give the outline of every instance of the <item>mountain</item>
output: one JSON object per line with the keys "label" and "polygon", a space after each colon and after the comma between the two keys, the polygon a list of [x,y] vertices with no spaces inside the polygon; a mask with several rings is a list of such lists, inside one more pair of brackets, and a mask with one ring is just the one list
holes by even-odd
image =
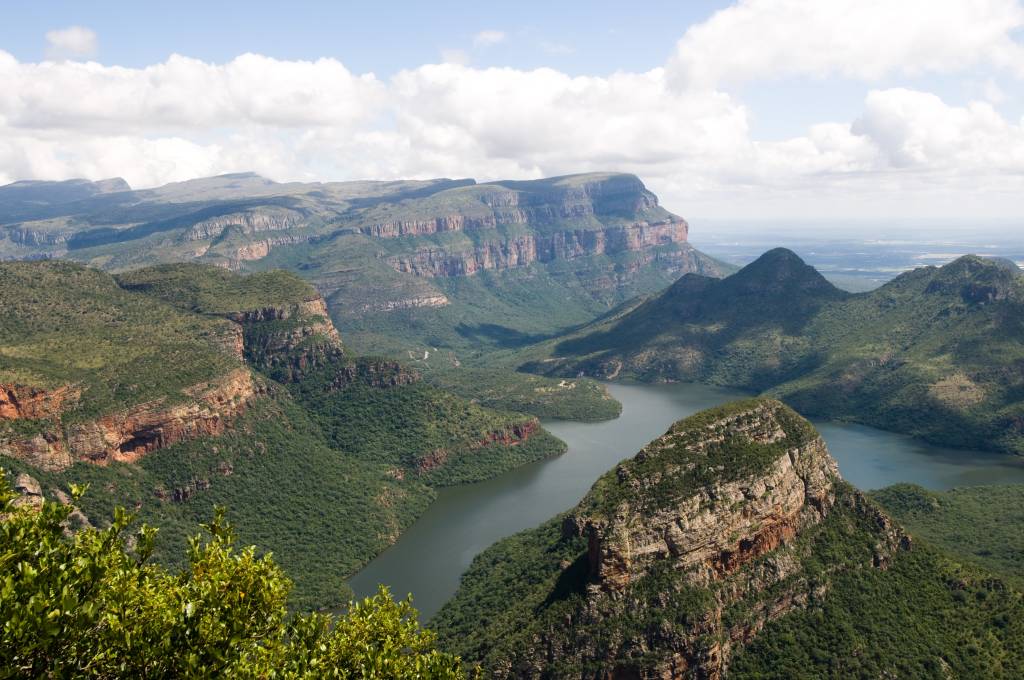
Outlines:
{"label": "mountain", "polygon": [[549,375],[699,381],[742,387],[779,397],[805,414],[862,422],[951,445],[1024,453],[1024,277],[1013,263],[968,255],[944,266],[915,269],[868,293],[849,294],[836,289],[789,250],[772,250],[735,274],[720,280],[687,274],[659,295],[639,300],[600,320],[523,352],[524,370]]}
{"label": "mountain", "polygon": [[434,619],[442,645],[497,678],[618,678],[1012,677],[1024,670],[1024,599],[986,572],[962,567],[933,548],[917,544],[876,505],[839,478],[836,465],[814,428],[778,400],[754,399],[734,403],[687,418],[599,479],[578,506],[540,527],[500,541],[475,559],[456,595]]}
{"label": "mountain", "polygon": [[89,483],[93,489],[81,503],[83,521],[105,524],[117,504],[133,508],[141,519],[161,528],[156,553],[163,560],[181,559],[189,533],[221,504],[242,521],[241,539],[272,552],[296,579],[295,605],[305,607],[329,606],[344,600],[344,579],[391,543],[431,503],[436,486],[483,479],[562,450],[563,445],[541,428],[533,416],[487,409],[426,384],[418,372],[392,360],[357,356],[346,350],[317,290],[296,275],[278,271],[242,275],[214,267],[191,264],[163,265],[116,276],[69,261],[0,262],[0,303],[6,316],[0,327],[0,463],[30,495],[66,500],[72,483]]}
{"label": "mountain", "polygon": [[176,183],[152,189],[89,194],[58,202],[25,203],[14,184],[0,188],[0,259],[63,257],[115,272],[158,264],[194,262],[247,271],[285,268],[314,283],[326,300],[331,317],[345,328],[348,339],[359,351],[386,351],[394,356],[436,347],[466,350],[478,346],[520,344],[534,337],[587,321],[635,295],[659,290],[686,271],[718,276],[732,269],[698,252],[688,242],[688,223],[659,206],[657,198],[633,175],[597,173],[528,181],[502,181],[480,184],[471,179],[379,182],[274,183],[250,172]]}

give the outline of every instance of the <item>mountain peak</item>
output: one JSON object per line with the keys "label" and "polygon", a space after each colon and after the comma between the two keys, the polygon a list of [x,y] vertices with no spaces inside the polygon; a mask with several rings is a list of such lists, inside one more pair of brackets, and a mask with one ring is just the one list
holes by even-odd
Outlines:
{"label": "mountain peak", "polygon": [[737,292],[768,294],[774,296],[784,291],[810,293],[817,295],[834,296],[838,297],[844,294],[828,281],[813,267],[807,264],[794,252],[785,248],[776,248],[766,252],[731,277],[724,281]]}
{"label": "mountain peak", "polygon": [[933,277],[926,289],[925,293],[956,296],[966,303],[970,304],[983,303],[1006,299],[1021,291],[1022,276],[1020,268],[1014,263],[1008,260],[996,258],[987,258],[969,253],[935,270]]}

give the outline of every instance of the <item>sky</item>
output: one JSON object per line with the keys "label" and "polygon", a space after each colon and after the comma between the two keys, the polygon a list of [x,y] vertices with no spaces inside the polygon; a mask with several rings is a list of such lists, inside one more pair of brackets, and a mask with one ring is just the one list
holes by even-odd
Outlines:
{"label": "sky", "polygon": [[480,181],[611,170],[636,173],[674,211],[689,217],[728,218],[1017,219],[1024,211],[1024,0],[739,0],[735,2],[333,2],[37,2],[7,4],[0,28],[0,184],[17,180],[123,177],[135,188],[228,172],[254,171],[276,180],[321,180],[472,177]]}

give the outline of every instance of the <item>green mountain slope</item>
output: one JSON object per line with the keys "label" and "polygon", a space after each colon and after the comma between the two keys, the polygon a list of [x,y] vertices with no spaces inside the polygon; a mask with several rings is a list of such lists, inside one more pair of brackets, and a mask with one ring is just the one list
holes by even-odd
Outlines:
{"label": "green mountain slope", "polygon": [[434,619],[443,647],[481,665],[495,678],[690,677],[1014,677],[1024,669],[1024,599],[989,574],[960,566],[931,547],[916,544],[868,499],[839,479],[835,464],[812,426],[779,402],[761,399],[737,402],[687,418],[598,480],[582,502],[563,516],[496,544],[475,559],[457,594]]}
{"label": "green mountain slope", "polygon": [[737,273],[719,281],[688,274],[659,295],[625,308],[620,313],[522,352],[526,370],[544,374],[651,380],[694,380],[745,387],[777,396],[807,415],[859,421],[956,446],[987,448],[1024,454],[1024,278],[1013,264],[967,256],[940,268],[926,267],[903,274],[875,291],[853,295],[837,290],[794,254],[780,249],[769,252]]}
{"label": "green mountain slope", "polygon": [[958,558],[986,569],[1013,583],[1018,590],[1024,590],[1024,508],[1024,485],[991,486],[958,488],[943,492],[931,491],[915,485],[901,484],[872,492],[871,496],[912,533]]}
{"label": "green mountain slope", "polygon": [[430,504],[435,486],[485,478],[562,450],[564,445],[544,431],[533,416],[486,409],[421,382],[419,373],[391,360],[353,357],[344,350],[321,297],[310,284],[285,271],[244,276],[208,266],[181,264],[138,270],[117,277],[75,264],[53,261],[0,264],[5,321],[0,349],[0,458],[6,468],[31,476],[48,498],[65,498],[71,483],[89,482],[93,488],[81,508],[90,522],[104,524],[115,505],[126,505],[163,530],[156,546],[161,560],[182,555],[185,538],[220,503],[244,521],[243,539],[275,553],[296,579],[295,604],[304,607],[333,605],[344,599],[343,579],[392,542]]}
{"label": "green mountain slope", "polygon": [[119,185],[41,183],[0,187],[0,258],[64,257],[116,272],[162,263],[195,262],[243,270],[290,269],[315,284],[327,301],[330,312],[356,350],[400,356],[439,346],[465,353],[473,347],[515,344],[586,321],[633,296],[658,290],[686,271],[718,276],[731,268],[698,252],[687,242],[687,222],[665,210],[635,175],[595,173],[528,181],[503,181],[477,185],[472,179],[395,182],[276,183],[245,173],[189,181],[136,192]]}

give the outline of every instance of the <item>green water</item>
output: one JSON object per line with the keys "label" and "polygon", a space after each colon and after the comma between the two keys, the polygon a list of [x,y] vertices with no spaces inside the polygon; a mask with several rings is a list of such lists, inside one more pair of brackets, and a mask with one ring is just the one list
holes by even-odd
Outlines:
{"label": "green water", "polygon": [[[624,405],[621,418],[601,423],[545,422],[545,427],[568,444],[568,452],[555,458],[531,464],[482,483],[444,489],[425,514],[392,546],[349,581],[358,597],[374,593],[378,583],[388,584],[397,597],[412,592],[423,621],[433,615],[456,591],[460,577],[475,555],[503,537],[534,526],[575,505],[600,475],[666,431],[673,422],[690,414],[747,395],[733,390],[700,385],[608,385],[613,395]],[[861,489],[874,489],[904,480],[937,489],[980,484],[1024,482],[1024,462],[1004,456],[940,448],[904,436],[858,425],[815,422],[838,462],[843,476]]]}

